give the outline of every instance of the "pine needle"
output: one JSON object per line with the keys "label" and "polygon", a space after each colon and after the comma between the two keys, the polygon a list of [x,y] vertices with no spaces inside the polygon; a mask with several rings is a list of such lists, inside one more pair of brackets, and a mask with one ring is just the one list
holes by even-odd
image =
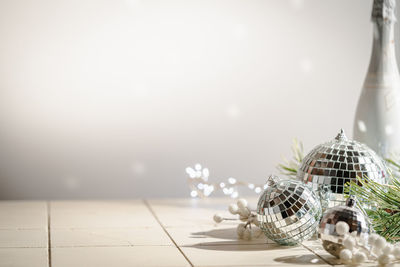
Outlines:
{"label": "pine needle", "polygon": [[[400,240],[400,177],[392,175],[391,176],[392,185],[381,184],[371,180],[366,177],[363,178],[357,177],[357,182],[352,181],[346,188],[345,192],[356,196],[362,204],[360,207],[365,211],[369,218],[375,231],[386,239],[391,242]],[[400,166],[397,162],[393,161],[393,167],[396,164]]]}
{"label": "pine needle", "polygon": [[289,159],[282,157],[283,163],[278,164],[277,168],[281,174],[286,176],[291,179],[296,179],[297,173],[298,168],[299,169],[300,165],[304,158],[304,150],[302,142],[298,141],[297,139],[293,139],[293,140],[291,148],[293,155],[291,160],[287,160]]}

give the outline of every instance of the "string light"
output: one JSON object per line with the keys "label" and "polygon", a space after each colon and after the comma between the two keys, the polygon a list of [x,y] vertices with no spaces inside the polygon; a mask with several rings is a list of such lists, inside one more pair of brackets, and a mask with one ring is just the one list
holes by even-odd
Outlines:
{"label": "string light", "polygon": [[228,182],[231,184],[235,184],[236,183],[236,179],[231,177],[229,179],[228,177]]}
{"label": "string light", "polygon": [[223,194],[232,198],[238,198],[239,196],[238,187],[246,187],[257,194],[259,194],[262,190],[262,188],[266,189],[266,184],[257,184],[240,181],[233,177],[229,177],[226,181],[222,182],[215,182],[217,183],[208,182],[210,173],[209,169],[202,166],[201,164],[197,163],[192,167],[188,167],[185,169],[188,176],[188,181],[191,192],[190,191],[190,196],[194,198],[198,197],[202,198],[210,196],[213,192],[222,191]]}

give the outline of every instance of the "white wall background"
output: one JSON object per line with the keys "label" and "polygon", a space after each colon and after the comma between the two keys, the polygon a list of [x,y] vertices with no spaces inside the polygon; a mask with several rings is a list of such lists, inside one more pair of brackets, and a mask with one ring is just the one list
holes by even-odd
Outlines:
{"label": "white wall background", "polygon": [[355,108],[369,60],[372,37],[372,26],[369,19],[372,1],[360,0],[259,0],[158,0],[0,0],[0,199],[178,197],[189,196],[184,168],[199,162],[210,168],[212,181],[232,177],[261,183],[275,168],[282,155],[290,155],[291,138],[297,137],[304,142],[306,149],[333,138],[342,126],[350,136]]}

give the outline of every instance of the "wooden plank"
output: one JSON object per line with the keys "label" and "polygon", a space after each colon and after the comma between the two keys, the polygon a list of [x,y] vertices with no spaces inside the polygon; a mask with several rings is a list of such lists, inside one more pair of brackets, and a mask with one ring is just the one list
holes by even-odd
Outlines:
{"label": "wooden plank", "polygon": [[40,201],[0,201],[0,229],[47,229],[47,207],[46,202]]}
{"label": "wooden plank", "polygon": [[223,213],[231,217],[235,217],[227,212],[227,206],[234,200],[225,198],[216,198],[212,199],[151,199],[147,201],[156,214],[163,226],[168,227],[180,227],[203,226],[213,226],[214,224],[212,218],[215,213]]}
{"label": "wooden plank", "polygon": [[48,267],[48,256],[47,252],[48,252],[46,248],[0,248],[0,267],[28,267],[26,266],[33,267]]}
{"label": "wooden plank", "polygon": [[64,248],[52,248],[52,267],[108,267],[112,266],[125,267],[139,266],[144,267],[156,267],[163,266],[167,267],[172,266],[177,267],[190,266],[189,264],[176,247],[170,246],[136,246],[132,247],[86,247]]}
{"label": "wooden plank", "polygon": [[148,209],[141,200],[134,200],[130,201],[52,201],[50,210],[51,216],[51,229],[61,228],[63,229],[80,228],[122,228],[143,227],[158,226],[158,223]]}
{"label": "wooden plank", "polygon": [[46,202],[40,201],[0,201],[0,266],[7,266],[20,267],[24,266],[39,267],[49,267],[48,256],[48,242],[47,207]]}
{"label": "wooden plank", "polygon": [[172,246],[173,244],[162,228],[146,206],[143,201],[138,200],[136,201],[57,201],[51,203],[51,241],[52,247],[83,247],[110,246],[163,246],[167,245]]}
{"label": "wooden plank", "polygon": [[185,246],[181,248],[185,254],[195,266],[328,266],[327,263],[313,253],[300,246],[290,248],[272,244],[259,244],[257,245],[239,245],[195,246]]}
{"label": "wooden plank", "polygon": [[69,266],[145,266],[191,266],[172,242],[143,201],[57,201],[51,203],[51,229],[52,247],[51,251],[52,267]]}
{"label": "wooden plank", "polygon": [[123,228],[96,228],[84,229],[80,228],[70,229],[52,229],[51,231],[52,247],[76,247],[119,246],[172,246],[173,244],[160,226],[151,226],[153,227]]}
{"label": "wooden plank", "polygon": [[45,229],[0,229],[0,248],[47,248],[48,243],[48,239],[47,230]]}

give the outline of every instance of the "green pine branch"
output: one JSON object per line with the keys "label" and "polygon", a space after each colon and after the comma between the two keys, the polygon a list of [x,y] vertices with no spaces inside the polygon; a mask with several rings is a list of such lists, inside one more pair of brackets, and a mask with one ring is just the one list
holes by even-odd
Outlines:
{"label": "green pine branch", "polygon": [[389,174],[391,181],[390,185],[381,184],[371,180],[366,177],[357,177],[357,182],[352,182],[346,187],[345,192],[356,196],[362,204],[360,206],[368,216],[372,224],[373,229],[379,234],[391,242],[396,242],[400,240],[400,177],[396,175],[393,175],[391,169],[395,172],[400,170],[400,166],[399,162],[393,159],[387,159],[389,170]]}
{"label": "green pine branch", "polygon": [[291,149],[293,154],[291,161],[284,157],[282,157],[283,163],[278,164],[277,168],[280,173],[292,179],[296,179],[297,173],[298,168],[299,169],[300,165],[304,158],[304,150],[302,142],[298,141],[297,139],[293,139],[292,145]]}

